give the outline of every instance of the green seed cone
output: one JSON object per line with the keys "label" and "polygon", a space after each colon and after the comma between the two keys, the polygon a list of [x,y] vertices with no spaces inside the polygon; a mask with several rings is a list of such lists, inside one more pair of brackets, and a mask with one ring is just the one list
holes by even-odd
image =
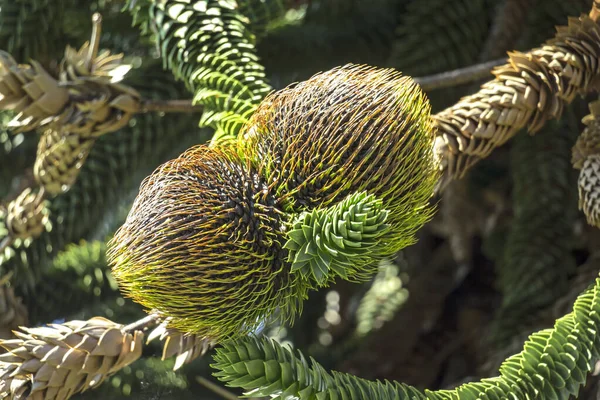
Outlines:
{"label": "green seed cone", "polygon": [[243,139],[248,149],[246,153],[255,155],[256,169],[266,180],[286,212],[298,213],[338,203],[351,193],[366,192],[383,200],[383,208],[390,212],[387,222],[392,226],[386,241],[390,255],[414,242],[414,234],[432,216],[433,208],[428,204],[438,178],[438,170],[433,151],[433,140],[429,104],[424,94],[412,79],[390,69],[379,69],[366,66],[349,65],[316,75],[308,80],[274,93],[263,101],[254,115]]}
{"label": "green seed cone", "polygon": [[173,318],[171,326],[186,332],[193,332],[219,339],[252,331],[264,319],[279,309],[284,319],[293,319],[306,295],[307,289],[297,282],[301,279],[290,273],[285,258],[282,214],[277,208],[274,198],[267,193],[265,184],[234,155],[221,149],[201,146],[188,150],[178,158],[163,165],[144,181],[127,219],[109,244],[108,258],[113,266],[113,274],[126,294],[147,308]]}
{"label": "green seed cone", "polygon": [[109,260],[113,266],[113,274],[126,294],[149,309],[172,318],[171,326],[182,331],[205,335],[216,341],[245,334],[278,312],[281,319],[291,321],[298,314],[309,289],[328,284],[336,277],[358,281],[377,271],[377,261],[414,242],[414,233],[431,217],[433,208],[429,203],[438,175],[433,153],[433,143],[427,99],[412,81],[393,71],[353,66],[347,66],[319,74],[307,81],[271,95],[262,103],[247,128],[243,140],[222,142],[214,147],[199,146],[163,165],[144,181],[128,217],[109,245]]}

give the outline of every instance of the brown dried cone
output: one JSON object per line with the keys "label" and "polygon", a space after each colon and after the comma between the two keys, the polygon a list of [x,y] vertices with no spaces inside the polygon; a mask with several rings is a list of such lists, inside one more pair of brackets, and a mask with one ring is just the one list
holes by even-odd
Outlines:
{"label": "brown dried cone", "polygon": [[44,231],[48,221],[48,212],[45,206],[43,192],[34,193],[31,188],[27,188],[14,200],[9,203],[7,207],[7,215],[5,223],[11,238],[16,239],[25,239],[38,237]]}
{"label": "brown dried cone", "polygon": [[587,157],[584,162],[580,174],[578,182],[579,200],[579,206],[583,211],[589,224],[600,228],[600,154],[595,154]]}
{"label": "brown dried cone", "polygon": [[78,51],[68,46],[61,66],[60,77],[60,83],[71,90],[71,101],[53,123],[55,129],[72,134],[77,134],[85,138],[98,137],[106,133],[113,132],[127,125],[132,116],[141,110],[141,97],[137,91],[119,83],[131,67],[122,63],[123,54],[112,55],[108,50],[90,58],[91,44],[87,41]]}
{"label": "brown dried cone", "polygon": [[0,341],[0,346],[8,351],[0,356],[0,398],[42,400],[65,400],[76,394],[97,386],[113,373],[137,360],[142,355],[143,335],[142,330],[127,331],[124,326],[100,317],[96,317],[86,321],[74,321],[37,328],[21,328],[24,332],[15,332],[17,339]]}
{"label": "brown dried cone", "polygon": [[17,65],[16,61],[6,52],[0,50],[0,96],[0,109],[14,110],[17,115],[10,124],[16,132],[31,130],[37,128],[44,120],[61,112],[69,101],[69,93],[67,88],[59,86],[59,82],[54,78],[36,61],[32,61],[32,66],[26,65]]}
{"label": "brown dried cone", "polygon": [[177,370],[184,365],[189,363],[198,357],[202,356],[215,345],[215,342],[205,337],[199,335],[188,333],[184,333],[175,329],[167,327],[168,323],[168,318],[149,333],[147,343],[157,338],[161,341],[165,341],[163,348],[162,360],[176,356],[176,360],[173,369]]}
{"label": "brown dried cone", "polygon": [[55,79],[36,62],[32,61],[33,67],[26,65],[17,65],[13,58],[5,52],[0,54],[0,93],[3,97],[0,101],[0,108],[16,110],[17,114],[11,123],[18,131],[32,130],[41,127],[49,128],[63,134],[77,134],[85,138],[98,137],[106,133],[115,131],[125,126],[134,114],[141,110],[141,97],[135,90],[119,83],[131,66],[122,64],[123,54],[112,55],[107,49],[98,55],[99,28],[99,16],[95,14],[95,23],[91,41],[84,44],[78,51],[70,47],[66,48],[65,55],[60,67],[59,78]]}
{"label": "brown dried cone", "polygon": [[49,129],[41,135],[38,145],[37,153],[34,168],[34,177],[38,184],[45,189],[46,193],[51,196],[55,196],[68,190],[77,178],[80,169],[90,152],[95,141],[93,138],[84,138],[75,134],[61,134],[53,129]]}
{"label": "brown dried cone", "polygon": [[503,144],[525,126],[533,133],[540,129],[547,120],[560,117],[565,104],[571,102],[575,96],[598,88],[598,78],[600,71],[600,25],[589,16],[571,18],[567,27],[559,27],[555,38],[549,41],[543,46],[526,53],[513,52],[509,54],[510,63],[492,71],[496,78],[482,86],[479,92],[461,99],[457,104],[439,113],[432,118],[437,129],[435,146],[447,178],[462,177],[465,171],[479,160],[488,156],[494,148]]}

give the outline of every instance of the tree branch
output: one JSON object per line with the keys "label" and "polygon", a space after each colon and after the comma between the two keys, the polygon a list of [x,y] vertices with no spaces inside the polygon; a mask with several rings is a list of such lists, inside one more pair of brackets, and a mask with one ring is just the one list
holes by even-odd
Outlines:
{"label": "tree branch", "polygon": [[192,100],[144,100],[139,113],[159,112],[168,113],[197,113],[202,112],[203,108],[201,105],[194,105]]}
{"label": "tree branch", "polygon": [[420,85],[422,90],[428,91],[466,84],[485,78],[489,78],[491,74],[491,70],[495,67],[507,63],[507,58],[502,58],[450,71],[440,73],[428,76],[413,78]]}

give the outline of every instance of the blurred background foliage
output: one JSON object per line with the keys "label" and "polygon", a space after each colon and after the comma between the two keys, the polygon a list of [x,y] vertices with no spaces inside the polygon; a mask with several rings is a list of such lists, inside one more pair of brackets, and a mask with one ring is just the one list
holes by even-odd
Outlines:
{"label": "blurred background foliage", "polygon": [[[421,388],[449,388],[468,380],[494,375],[501,361],[518,350],[529,333],[552,325],[597,273],[596,257],[600,247],[598,232],[587,225],[576,204],[576,176],[570,164],[570,151],[588,108],[584,99],[575,102],[558,122],[550,124],[533,138],[523,133],[482,162],[461,180],[451,183],[440,202],[438,216],[419,233],[419,242],[383,265],[371,282],[360,286],[342,282],[311,296],[295,326],[267,327],[267,333],[314,356],[324,366],[370,379],[393,379]],[[256,25],[257,52],[272,87],[280,88],[324,70],[350,62],[395,68],[410,76],[425,76],[504,57],[508,50],[530,48],[553,36],[555,25],[564,24],[568,17],[589,11],[590,0],[310,0],[280,2],[289,8],[281,19]],[[100,315],[125,324],[143,315],[142,309],[120,295],[105,260],[105,242],[123,221],[142,179],[161,163],[210,138],[213,131],[198,128],[199,114],[138,114],[125,129],[99,138],[72,189],[50,202],[52,229],[36,239],[0,253],[0,274],[12,273],[11,280],[18,302],[8,294],[0,306],[3,336],[19,325],[35,326],[54,321]],[[101,46],[124,54],[133,67],[125,81],[150,99],[189,99],[193,95],[164,68],[152,36],[141,34],[128,8],[147,4],[114,0],[0,0],[0,48],[10,52],[19,63],[36,59],[52,71],[68,43],[78,47],[90,36],[92,12],[100,11],[104,18]],[[171,361],[160,362],[160,346],[151,344],[139,361],[115,375],[98,389],[78,396],[82,399],[218,399],[224,396],[199,383],[197,376],[212,380],[208,355],[173,373]],[[0,112],[0,198],[4,204],[30,182],[37,140],[37,133],[10,134],[10,112]],[[435,113],[478,87],[478,82],[428,92]],[[581,398],[596,398],[596,378],[592,377]],[[0,238],[4,234],[0,211]]]}

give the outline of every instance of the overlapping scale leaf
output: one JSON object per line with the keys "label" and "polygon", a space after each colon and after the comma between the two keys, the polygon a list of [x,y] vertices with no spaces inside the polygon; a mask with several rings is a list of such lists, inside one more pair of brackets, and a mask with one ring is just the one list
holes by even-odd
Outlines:
{"label": "overlapping scale leaf", "polygon": [[250,337],[227,343],[217,350],[212,367],[218,370],[214,375],[231,387],[239,387],[247,391],[246,395],[254,397],[269,396],[274,399],[327,400],[341,399],[356,400],[363,399],[392,400],[414,400],[425,399],[425,396],[416,389],[408,385],[386,382],[371,382],[351,375],[334,372],[330,374],[312,358],[310,362],[298,351],[298,355],[270,339]]}
{"label": "overlapping scale leaf", "polygon": [[289,252],[288,258],[292,265],[292,271],[298,271],[303,277],[315,281],[318,286],[322,286],[337,276],[347,280],[359,277],[363,269],[376,264],[380,241],[389,226],[385,223],[389,212],[383,209],[381,200],[364,192],[350,195],[340,203],[328,208],[316,208],[312,211],[303,213],[294,220],[287,235],[289,238],[285,245]]}

